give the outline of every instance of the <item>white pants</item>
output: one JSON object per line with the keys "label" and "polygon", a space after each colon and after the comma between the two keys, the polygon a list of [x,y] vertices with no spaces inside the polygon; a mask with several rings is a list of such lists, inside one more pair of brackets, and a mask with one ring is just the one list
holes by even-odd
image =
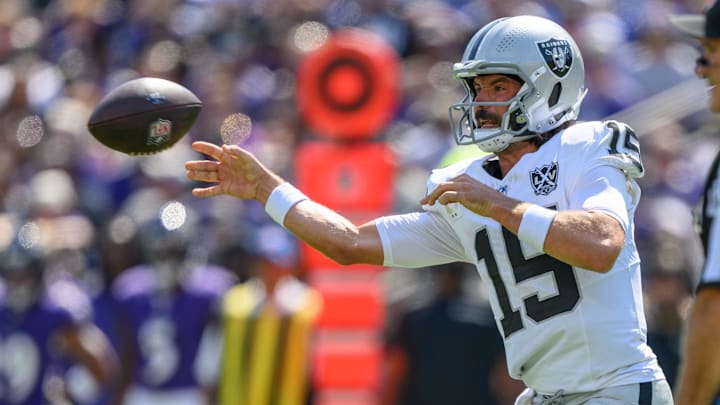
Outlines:
{"label": "white pants", "polygon": [[[520,402],[515,404],[541,405],[673,405],[673,397],[668,383],[664,380],[658,380],[651,383],[633,384],[607,388],[592,392],[565,394],[559,393],[552,395],[533,394],[531,398],[525,398]],[[524,392],[525,396],[529,392]]]}

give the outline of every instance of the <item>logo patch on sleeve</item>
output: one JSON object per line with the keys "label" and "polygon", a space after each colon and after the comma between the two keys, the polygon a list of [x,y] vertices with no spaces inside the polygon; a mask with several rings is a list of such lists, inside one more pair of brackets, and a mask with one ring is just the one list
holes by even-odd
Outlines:
{"label": "logo patch on sleeve", "polygon": [[533,190],[536,195],[548,195],[557,188],[558,168],[557,162],[553,162],[550,164],[535,168],[530,173],[531,183]]}

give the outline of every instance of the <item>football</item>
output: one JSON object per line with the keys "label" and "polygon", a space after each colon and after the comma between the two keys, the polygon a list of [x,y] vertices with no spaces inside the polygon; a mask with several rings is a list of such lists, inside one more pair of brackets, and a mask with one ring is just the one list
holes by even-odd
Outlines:
{"label": "football", "polygon": [[202,108],[202,103],[194,93],[178,83],[165,79],[149,77],[143,77],[123,83],[104,96],[92,112],[88,122],[88,130],[98,141],[110,148],[131,155],[148,155],[157,153],[171,147],[187,133],[195,122]]}

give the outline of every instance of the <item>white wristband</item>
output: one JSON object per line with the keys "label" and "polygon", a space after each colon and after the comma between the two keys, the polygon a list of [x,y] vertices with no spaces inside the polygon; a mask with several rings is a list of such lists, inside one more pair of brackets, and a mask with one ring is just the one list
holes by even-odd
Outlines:
{"label": "white wristband", "polygon": [[286,182],[273,189],[265,205],[265,212],[276,222],[284,227],[284,221],[287,214],[293,206],[302,201],[308,199],[308,197],[290,183]]}
{"label": "white wristband", "polygon": [[527,209],[523,215],[517,233],[518,238],[536,249],[543,251],[544,243],[553,220],[557,213],[556,211],[532,204]]}

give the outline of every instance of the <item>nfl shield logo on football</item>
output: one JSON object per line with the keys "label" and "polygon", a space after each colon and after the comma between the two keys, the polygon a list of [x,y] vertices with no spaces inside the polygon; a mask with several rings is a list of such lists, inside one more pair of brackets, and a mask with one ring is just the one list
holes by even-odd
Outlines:
{"label": "nfl shield logo on football", "polygon": [[172,122],[168,120],[160,118],[150,124],[148,136],[147,141],[147,146],[158,146],[169,141],[172,130]]}
{"label": "nfl shield logo on football", "polygon": [[545,61],[546,64],[555,75],[560,78],[564,77],[572,67],[573,57],[572,48],[569,42],[570,41],[551,38],[549,40],[537,43],[538,48]]}
{"label": "nfl shield logo on football", "polygon": [[531,182],[533,190],[536,195],[548,195],[557,188],[558,167],[557,162],[553,162],[553,163],[536,168],[530,172]]}

